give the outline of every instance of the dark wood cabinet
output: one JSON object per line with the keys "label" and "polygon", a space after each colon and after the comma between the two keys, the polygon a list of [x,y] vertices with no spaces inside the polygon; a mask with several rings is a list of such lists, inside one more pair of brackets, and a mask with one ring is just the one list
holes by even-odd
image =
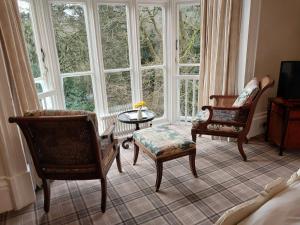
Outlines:
{"label": "dark wood cabinet", "polygon": [[265,136],[266,141],[269,141],[279,146],[279,153],[281,156],[285,149],[296,149],[300,150],[300,99],[294,100],[287,100],[280,98],[270,98],[268,104],[267,128]]}

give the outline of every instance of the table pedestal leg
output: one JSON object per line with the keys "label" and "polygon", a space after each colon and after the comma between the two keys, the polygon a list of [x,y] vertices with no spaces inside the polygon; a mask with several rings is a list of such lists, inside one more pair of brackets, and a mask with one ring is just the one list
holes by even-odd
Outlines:
{"label": "table pedestal leg", "polygon": [[[129,142],[132,142],[133,140],[133,136],[129,137],[128,137],[122,142],[122,146],[124,149],[128,149],[129,147]],[[138,122],[136,125],[135,131],[140,129]]]}
{"label": "table pedestal leg", "polygon": [[131,137],[127,137],[122,143],[122,147],[125,149],[128,149],[129,148],[129,144],[126,142],[132,142],[133,138],[132,136]]}

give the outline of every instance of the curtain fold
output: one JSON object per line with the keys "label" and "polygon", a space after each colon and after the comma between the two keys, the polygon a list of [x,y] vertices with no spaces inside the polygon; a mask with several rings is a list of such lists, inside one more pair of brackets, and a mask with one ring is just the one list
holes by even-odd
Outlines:
{"label": "curtain fold", "polygon": [[[0,43],[2,55],[1,59],[5,68],[2,68],[0,72],[1,76],[5,76],[8,83],[6,90],[0,89],[0,96],[8,96],[1,93],[1,92],[9,90],[11,98],[8,104],[3,107],[2,110],[7,112],[2,115],[21,116],[26,110],[35,110],[40,108],[32,74],[26,51],[25,43],[22,35],[21,24],[17,2],[16,0],[0,0]],[[19,149],[24,151],[28,162],[31,166],[32,175],[34,183],[39,183],[36,179],[35,172],[26,142],[20,134],[14,135],[22,140],[16,140],[17,141],[21,141],[23,149]],[[1,118],[1,131],[4,132],[12,125],[8,125],[8,118]],[[9,148],[9,146],[2,146],[5,148]],[[19,132],[16,128],[14,132]],[[14,115],[11,115],[12,111]]]}
{"label": "curtain fold", "polygon": [[200,37],[200,67],[199,90],[198,104],[200,109],[203,105],[213,104],[208,97],[213,94],[234,94],[236,90],[236,69],[239,45],[241,10],[241,0],[201,0],[201,28]]}

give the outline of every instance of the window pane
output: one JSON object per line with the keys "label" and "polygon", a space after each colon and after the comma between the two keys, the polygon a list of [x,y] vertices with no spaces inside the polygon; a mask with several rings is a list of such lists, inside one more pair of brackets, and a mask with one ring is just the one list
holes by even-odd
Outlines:
{"label": "window pane", "polygon": [[150,69],[148,70],[142,70],[142,80],[143,96],[143,100],[145,101],[148,108],[153,111],[157,114],[157,118],[163,116],[164,112],[164,81],[163,70],[161,69]]}
{"label": "window pane", "polygon": [[125,109],[128,109],[128,105],[132,106],[131,89],[130,72],[126,71],[126,72],[111,73],[107,73],[105,77],[106,77],[106,87],[107,99],[109,111],[110,113],[117,112],[121,111]]}
{"label": "window pane", "polygon": [[98,11],[100,19],[101,38],[102,44],[103,57],[104,65],[105,69],[125,68],[129,68],[129,57],[128,44],[127,27],[127,23],[126,6],[122,5],[112,5],[114,6],[106,5],[98,5]]}
{"label": "window pane", "polygon": [[179,63],[199,63],[200,59],[200,5],[180,5],[179,8]]}
{"label": "window pane", "polygon": [[181,66],[179,69],[179,74],[182,75],[199,75],[199,66]]}
{"label": "window pane", "polygon": [[18,2],[19,10],[21,18],[21,23],[24,37],[28,54],[32,72],[34,78],[40,77],[41,75],[36,48],[35,42],[31,17],[30,13],[31,11],[30,6],[30,2],[26,1],[19,0]]}
{"label": "window pane", "polygon": [[68,109],[77,110],[84,110],[93,111],[95,107],[94,106],[94,99],[92,87],[92,83],[91,76],[77,76],[75,77],[68,77],[63,79],[64,91],[66,108]]}
{"label": "window pane", "polygon": [[139,21],[140,39],[140,43],[141,65],[152,65],[163,64],[163,24],[162,19],[163,13],[161,7],[153,6],[139,6]]}
{"label": "window pane", "polygon": [[82,6],[78,4],[58,4],[54,3],[56,4],[51,4],[52,16],[53,25],[55,33],[56,43],[60,66],[61,73],[77,72],[90,70],[88,46],[86,28],[85,23],[85,19],[84,10]]}

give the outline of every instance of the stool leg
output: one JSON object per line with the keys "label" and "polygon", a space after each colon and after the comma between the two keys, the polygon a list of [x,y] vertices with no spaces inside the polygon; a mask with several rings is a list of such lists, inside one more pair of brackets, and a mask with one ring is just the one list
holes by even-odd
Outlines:
{"label": "stool leg", "polygon": [[159,190],[162,178],[163,167],[163,163],[158,161],[156,161],[157,179],[156,177],[156,192],[160,191]]}
{"label": "stool leg", "polygon": [[134,143],[134,154],[133,165],[135,165],[137,161],[139,153],[139,146],[135,144],[137,143]]}
{"label": "stool leg", "polygon": [[193,151],[189,156],[189,160],[190,168],[195,178],[196,178],[198,177],[195,165],[195,161],[196,151]]}

